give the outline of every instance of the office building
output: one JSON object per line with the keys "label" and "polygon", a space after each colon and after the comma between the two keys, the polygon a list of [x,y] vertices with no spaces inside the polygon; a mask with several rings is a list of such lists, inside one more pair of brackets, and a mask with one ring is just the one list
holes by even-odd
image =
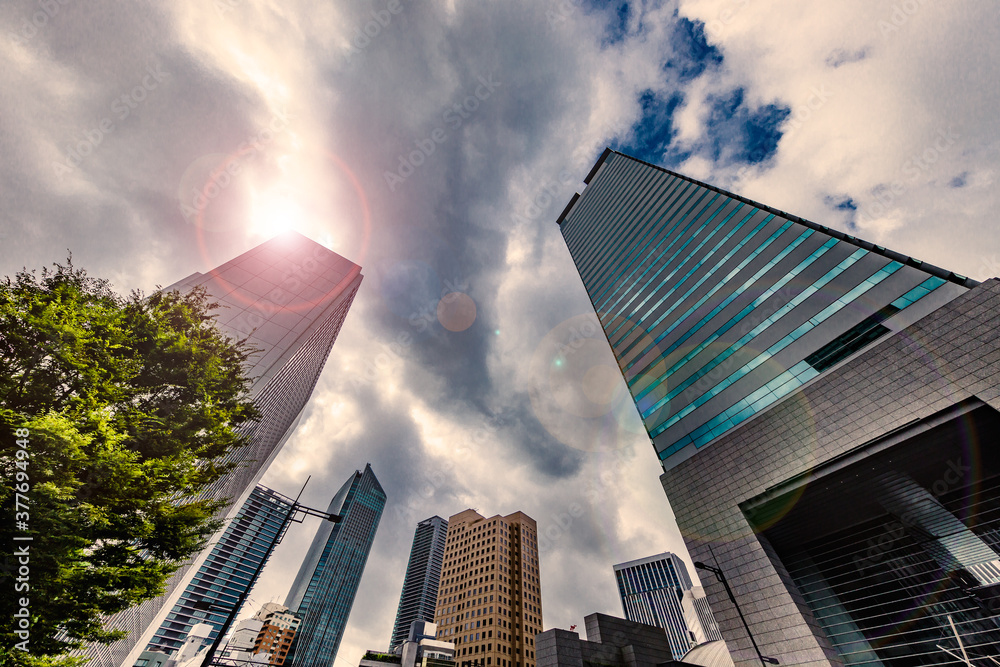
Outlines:
{"label": "office building", "polygon": [[302,620],[287,659],[295,667],[329,667],[334,663],[386,501],[386,495],[370,466],[366,465],[364,471],[355,471],[333,498],[327,511],[342,518],[338,523],[323,521],[294,580],[285,603]]}
{"label": "office building", "polygon": [[662,627],[595,613],[584,618],[587,640],[581,640],[578,633],[561,629],[553,629],[540,633],[537,638],[538,654],[537,667],[583,667],[587,666],[618,667],[659,667],[673,664],[675,657],[672,643]]}
{"label": "office building", "polygon": [[359,667],[386,667],[386,663],[403,667],[454,667],[455,647],[454,643],[437,640],[437,624],[422,620],[413,620],[410,625],[407,634],[399,644],[396,651],[385,653],[369,650],[360,661]]}
{"label": "office building", "polygon": [[665,471],[708,447],[719,437],[879,338],[918,319],[969,289],[975,282],[833,230],[782,213],[611,151],[606,151],[586,180],[585,195],[576,198],[560,218],[560,228]]}
{"label": "office building", "polygon": [[688,626],[682,603],[683,598],[692,588],[692,583],[683,561],[674,554],[665,553],[614,565],[614,570],[625,616],[630,621],[658,627],[665,631],[674,659],[680,660],[696,642]]}
{"label": "office building", "polygon": [[412,623],[419,620],[433,622],[436,606],[442,566],[448,522],[440,517],[435,516],[418,523],[414,536],[389,648],[390,653],[407,641]]}
{"label": "office building", "polygon": [[257,654],[265,653],[268,657],[268,664],[280,666],[284,664],[295,636],[301,623],[300,618],[283,605],[274,604],[273,608],[267,609],[263,608],[258,614],[263,624],[255,640],[252,653]]}
{"label": "office building", "polygon": [[283,665],[292,641],[300,624],[300,619],[283,605],[272,602],[264,604],[251,618],[245,619],[236,624],[231,635],[218,652],[218,661],[227,664],[239,665],[248,662],[275,665]]}
{"label": "office building", "polygon": [[710,607],[703,587],[695,586],[682,598],[682,606],[696,645],[708,642],[719,642],[723,641],[720,629]]}
{"label": "office building", "polygon": [[474,510],[468,509],[449,518],[444,558],[436,614],[438,638],[455,643],[458,667],[535,667],[535,637],[542,629],[542,614],[536,521],[521,512],[486,518]]}
{"label": "office building", "polygon": [[626,619],[659,627],[665,630],[675,659],[680,660],[694,646],[705,642],[722,640],[721,633],[709,607],[703,588],[693,586],[684,561],[674,554],[665,552],[661,554],[614,565],[616,579]]}
{"label": "office building", "polygon": [[230,522],[169,613],[146,648],[170,654],[179,649],[193,626],[202,622],[210,626],[209,642],[214,640],[239,597],[251,587],[251,577],[260,565],[267,562],[271,554],[269,545],[283,534],[285,523],[294,501],[262,485],[257,485],[237,516]]}
{"label": "office building", "polygon": [[[1000,427],[1000,280],[975,281],[612,151],[606,151],[558,221],[662,465],[661,481],[693,559],[724,573],[761,653],[783,664],[876,665],[957,662],[963,648],[975,664],[984,664],[1000,644],[1000,511],[1000,458],[989,444]],[[703,583],[723,636],[738,665],[761,664],[723,583],[709,575]]]}
{"label": "office building", "polygon": [[[297,233],[289,232],[264,243],[205,273],[195,273],[165,289],[184,291],[201,285],[221,307],[214,318],[222,331],[236,338],[243,338],[260,351],[249,359],[245,374],[254,379],[249,393],[261,414],[261,419],[245,428],[250,443],[230,453],[226,461],[239,464],[233,471],[220,479],[204,494],[209,498],[231,498],[229,519],[239,510],[291,432],[317,381],[362,280],[361,267]],[[170,612],[203,562],[205,552],[191,560],[169,580],[164,595],[113,616],[105,627],[128,631],[127,637],[108,646],[92,644],[85,653],[95,665],[131,665]]]}

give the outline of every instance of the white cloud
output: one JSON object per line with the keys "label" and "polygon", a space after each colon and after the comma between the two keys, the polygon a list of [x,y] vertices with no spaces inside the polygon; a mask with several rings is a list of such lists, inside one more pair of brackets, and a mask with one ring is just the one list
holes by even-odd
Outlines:
{"label": "white cloud", "polygon": [[[997,88],[986,83],[995,72],[1000,32],[993,5],[982,2],[965,4],[962,10],[926,2],[847,2],[808,6],[793,2],[758,3],[735,0],[683,1],[680,14],[706,22],[711,41],[722,49],[730,83],[743,86],[756,100],[778,99],[793,109],[775,157],[765,170],[754,170],[733,187],[742,194],[848,232],[847,216],[824,203],[825,196],[852,198],[859,208],[857,234],[924,260],[984,280],[982,256],[1000,252],[995,216],[990,213],[998,202],[995,194],[970,184],[992,182],[998,147]],[[948,224],[948,240],[942,244],[941,224]],[[966,181],[966,187],[953,188],[956,179]]]}

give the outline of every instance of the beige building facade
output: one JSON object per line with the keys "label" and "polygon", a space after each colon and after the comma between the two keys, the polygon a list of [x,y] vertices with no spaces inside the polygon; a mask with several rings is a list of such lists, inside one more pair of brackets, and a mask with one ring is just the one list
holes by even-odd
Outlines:
{"label": "beige building facade", "polygon": [[456,644],[455,662],[461,667],[535,667],[535,636],[543,630],[536,521],[521,512],[500,516],[485,517],[469,508],[449,518],[444,559],[435,617],[438,628],[438,638]]}

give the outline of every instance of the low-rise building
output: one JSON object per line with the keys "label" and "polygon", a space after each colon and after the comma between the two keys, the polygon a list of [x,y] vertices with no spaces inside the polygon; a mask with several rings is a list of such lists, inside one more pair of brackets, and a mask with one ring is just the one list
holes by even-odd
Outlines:
{"label": "low-rise building", "polygon": [[397,665],[401,667],[455,667],[455,644],[435,639],[438,629],[435,623],[418,620],[411,623],[407,639],[391,653],[368,651],[360,661],[359,667],[387,667],[387,665]]}
{"label": "low-rise building", "polygon": [[664,628],[597,613],[584,618],[587,638],[582,640],[577,632],[560,629],[551,629],[536,635],[537,656],[537,667],[653,667],[674,661],[671,643]]}
{"label": "low-rise building", "polygon": [[724,642],[710,642],[690,651],[681,659],[675,658],[672,644],[665,628],[598,613],[594,613],[584,618],[587,638],[582,640],[578,633],[561,629],[551,629],[536,636],[537,656],[537,667],[683,667],[691,665],[702,667],[734,667]]}
{"label": "low-rise building", "polygon": [[[267,603],[272,607],[262,617],[263,624],[256,638],[253,650],[255,654],[263,653],[269,655],[269,664],[280,666],[284,664],[294,638],[302,620],[286,607],[275,603]],[[259,614],[264,612],[263,608]]]}

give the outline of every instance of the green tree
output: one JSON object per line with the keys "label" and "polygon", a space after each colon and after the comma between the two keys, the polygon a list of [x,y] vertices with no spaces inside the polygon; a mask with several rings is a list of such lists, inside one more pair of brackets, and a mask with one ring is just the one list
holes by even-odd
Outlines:
{"label": "green tree", "polygon": [[[245,340],[233,340],[215,327],[212,311],[219,307],[203,291],[117,295],[104,280],[89,277],[70,262],[41,272],[22,272],[0,283],[0,536],[5,552],[0,582],[0,665],[72,665],[81,661],[65,654],[86,642],[110,642],[122,634],[105,630],[101,618],[161,594],[167,578],[206,542],[220,524],[214,518],[227,500],[207,498],[205,488],[232,468],[222,458],[246,440],[239,427],[259,417],[247,394],[250,382],[242,372],[251,349]],[[27,598],[30,617],[28,653],[17,649],[20,599]],[[28,580],[19,582],[20,553],[28,545]],[[30,504],[18,507],[18,494]]]}

